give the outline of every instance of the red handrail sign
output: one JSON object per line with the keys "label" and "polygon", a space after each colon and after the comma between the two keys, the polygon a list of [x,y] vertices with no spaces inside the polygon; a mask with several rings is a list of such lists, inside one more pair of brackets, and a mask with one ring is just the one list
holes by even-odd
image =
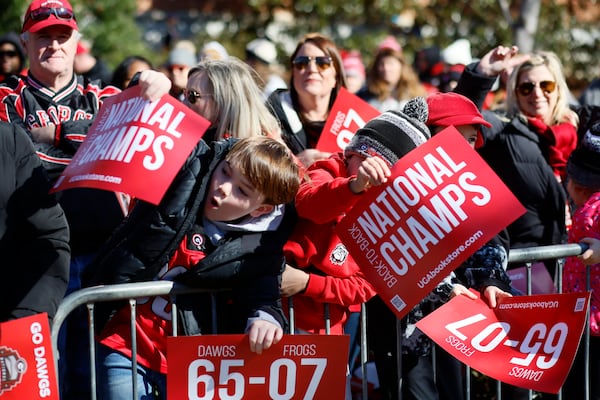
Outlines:
{"label": "red handrail sign", "polygon": [[486,375],[507,383],[524,388],[551,393],[557,393],[564,382],[574,359],[583,330],[590,297],[590,293],[569,293],[526,296],[519,296],[503,299],[496,309],[492,309],[481,299],[473,300],[463,296],[456,297],[417,323],[418,327],[434,341],[457,359]]}

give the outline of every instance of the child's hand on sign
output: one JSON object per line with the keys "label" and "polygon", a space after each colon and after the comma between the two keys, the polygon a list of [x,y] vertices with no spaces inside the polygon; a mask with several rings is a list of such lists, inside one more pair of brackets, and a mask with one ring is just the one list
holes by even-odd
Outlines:
{"label": "child's hand on sign", "polygon": [[452,287],[452,290],[450,294],[450,298],[452,298],[460,295],[464,295],[469,298],[474,300],[478,298],[478,296],[472,291],[463,285],[459,283],[454,283]]}
{"label": "child's hand on sign", "polygon": [[376,156],[365,158],[353,154],[348,159],[349,172],[356,168],[356,178],[352,179],[349,184],[352,192],[356,194],[363,192],[372,186],[378,186],[387,182],[387,180],[391,175],[390,169],[387,163],[381,158]]}
{"label": "child's hand on sign", "polygon": [[[482,291],[482,298],[491,308],[495,308],[501,298],[512,297],[512,294],[506,292],[499,288],[495,286],[490,285],[485,287]],[[473,299],[477,299],[478,297],[473,290],[468,289],[461,284],[455,283],[451,293],[450,298],[460,295],[464,295],[469,298]]]}
{"label": "child's hand on sign", "polygon": [[283,329],[278,325],[272,322],[258,318],[256,318],[251,321],[247,330],[249,339],[250,350],[260,355],[264,350],[268,350],[273,345],[278,343],[283,337]]}
{"label": "child's hand on sign", "polygon": [[491,308],[495,308],[500,300],[503,298],[512,297],[512,294],[506,292],[499,288],[495,286],[486,286],[482,293],[482,297]]}

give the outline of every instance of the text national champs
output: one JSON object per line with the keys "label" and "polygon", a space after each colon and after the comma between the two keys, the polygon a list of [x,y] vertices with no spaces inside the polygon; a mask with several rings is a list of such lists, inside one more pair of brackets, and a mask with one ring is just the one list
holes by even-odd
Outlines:
{"label": "text national champs", "polygon": [[[430,246],[435,246],[469,217],[462,207],[469,201],[478,206],[483,206],[489,203],[492,197],[490,192],[486,187],[472,183],[478,176],[473,172],[465,169],[468,165],[464,162],[455,162],[442,147],[437,147],[434,151],[425,155],[422,162],[416,162],[393,180],[377,197],[357,219],[357,224],[373,246],[378,246],[382,256],[395,273],[401,276],[405,275],[411,267],[429,251]],[[403,224],[383,242],[378,243],[405,215],[411,213]],[[438,191],[426,203],[422,202],[433,190]],[[422,203],[416,209],[410,208]],[[456,174],[461,174],[454,180]]]}

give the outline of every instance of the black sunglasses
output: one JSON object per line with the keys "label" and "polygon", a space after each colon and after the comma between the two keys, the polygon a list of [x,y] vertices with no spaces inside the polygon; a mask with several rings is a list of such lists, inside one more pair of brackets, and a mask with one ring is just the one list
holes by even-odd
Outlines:
{"label": "black sunglasses", "polygon": [[[532,93],[535,88],[538,84],[533,82],[523,82],[517,86],[517,90],[521,95],[526,96]],[[540,81],[539,86],[542,91],[547,94],[551,93],[555,90],[556,86],[556,82],[552,81]]]}
{"label": "black sunglasses", "polygon": [[10,51],[10,50],[8,51],[0,51],[0,58],[5,57],[3,56],[10,57],[17,57],[18,55],[19,54],[15,51]]}
{"label": "black sunglasses", "polygon": [[194,89],[188,90],[186,89],[185,97],[190,104],[195,104],[198,99],[202,99],[203,98],[212,96],[212,94],[205,93],[205,94],[197,92],[198,91],[192,90]]}
{"label": "black sunglasses", "polygon": [[30,12],[29,16],[30,20],[39,21],[48,19],[51,15],[55,15],[56,18],[63,20],[71,20],[75,18],[73,11],[64,7],[57,8],[41,7]]}
{"label": "black sunglasses", "polygon": [[303,56],[297,56],[292,62],[292,64],[297,70],[301,71],[307,68],[311,61],[315,61],[317,68],[320,72],[324,71],[331,67],[332,62],[332,58],[328,56],[319,56],[315,57]]}

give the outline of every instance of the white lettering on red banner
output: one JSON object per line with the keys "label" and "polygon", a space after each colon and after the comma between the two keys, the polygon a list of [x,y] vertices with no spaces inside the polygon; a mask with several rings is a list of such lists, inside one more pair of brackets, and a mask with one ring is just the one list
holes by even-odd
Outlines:
{"label": "white lettering on red banner", "polygon": [[484,374],[510,384],[529,389],[552,393],[557,393],[565,380],[574,358],[583,331],[590,294],[570,293],[529,296],[521,296],[503,299],[496,309],[491,309],[480,299],[472,300],[464,296],[458,296],[417,323],[417,327],[429,336],[435,342],[459,360]]}
{"label": "white lettering on red banner", "polygon": [[[470,255],[485,244],[494,235],[523,213],[524,209],[515,197],[457,131],[452,127],[446,129],[399,160],[392,169],[392,175],[385,186],[371,188],[338,225],[337,232],[362,270],[389,307],[401,318],[446,276]],[[498,208],[507,212],[497,213]]]}
{"label": "white lettering on red banner", "polygon": [[330,111],[329,116],[324,126],[318,142],[316,148],[321,151],[328,152],[338,152],[343,150],[348,144],[358,129],[363,127],[368,121],[381,114],[380,112],[365,101],[342,87],[339,91],[335,101]]}
{"label": "white lettering on red banner", "polygon": [[167,95],[156,101],[150,102],[140,97],[140,87],[133,87],[105,101],[85,139],[70,163],[56,183],[52,191],[62,190],[74,187],[90,187],[127,193],[134,197],[157,204],[181,166],[210,124],[209,122],[177,100]]}
{"label": "white lettering on red banner", "polygon": [[247,335],[206,335],[191,337],[169,337],[167,354],[169,367],[167,378],[168,398],[215,399],[227,399],[234,400],[268,398],[285,400],[302,399],[344,398],[349,340],[349,336],[335,335],[328,336],[316,335],[284,335],[282,341],[260,354],[250,352]]}
{"label": "white lettering on red banner", "polygon": [[57,386],[55,367],[52,349],[48,317],[46,313],[42,313],[27,317],[0,323],[0,364],[2,368],[2,375],[0,381],[0,399],[35,399],[58,400],[59,396]]}

